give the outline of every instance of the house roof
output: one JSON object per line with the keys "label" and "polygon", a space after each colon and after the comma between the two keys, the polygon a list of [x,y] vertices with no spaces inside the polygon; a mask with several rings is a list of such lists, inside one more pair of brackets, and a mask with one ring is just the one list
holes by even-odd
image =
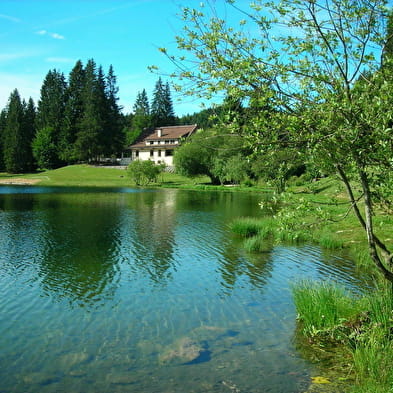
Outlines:
{"label": "house roof", "polygon": [[[145,148],[154,146],[150,145],[146,145],[146,142],[152,141],[171,140],[177,140],[186,137],[190,135],[197,129],[197,124],[192,125],[170,126],[161,127],[157,127],[149,132],[143,134],[141,138],[134,144],[129,147],[131,149]],[[176,145],[168,144],[164,147],[173,147]],[[161,145],[161,149],[162,147],[165,145]]]}

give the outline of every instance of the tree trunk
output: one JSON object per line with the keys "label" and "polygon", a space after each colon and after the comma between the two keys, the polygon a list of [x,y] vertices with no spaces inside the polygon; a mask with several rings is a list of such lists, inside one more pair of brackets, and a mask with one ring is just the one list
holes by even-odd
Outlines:
{"label": "tree trunk", "polygon": [[[370,256],[378,268],[386,279],[393,283],[393,273],[385,266],[380,257],[378,253],[376,238],[373,227],[372,210],[372,202],[371,195],[368,178],[366,172],[362,168],[358,168],[358,171],[360,180],[364,195],[365,208],[365,220],[364,218],[365,227],[369,249]],[[387,263],[390,264],[392,256],[387,253],[383,252],[384,258]],[[384,251],[388,249],[381,243],[384,247],[380,249]]]}

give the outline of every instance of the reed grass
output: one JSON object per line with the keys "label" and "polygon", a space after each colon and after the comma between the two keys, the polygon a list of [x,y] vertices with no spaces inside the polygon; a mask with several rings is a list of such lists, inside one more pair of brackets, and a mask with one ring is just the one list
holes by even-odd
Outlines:
{"label": "reed grass", "polygon": [[393,392],[393,296],[391,284],[379,284],[374,291],[359,297],[354,296],[341,287],[333,283],[300,282],[294,285],[292,289],[301,330],[305,336],[323,340],[328,337],[341,346],[351,355],[351,368],[357,384],[350,390],[354,393],[372,393]]}
{"label": "reed grass", "polygon": [[314,336],[320,333],[329,331],[333,332],[336,327],[344,322],[354,318],[360,311],[354,298],[350,296],[346,290],[341,286],[332,282],[316,282],[305,281],[295,284],[292,289],[296,308],[298,314],[298,318],[302,325],[303,334],[307,336]]}
{"label": "reed grass", "polygon": [[231,224],[231,230],[235,233],[243,237],[248,238],[254,236],[265,234],[269,234],[271,232],[268,228],[267,222],[265,222],[259,219],[250,217],[241,218],[234,220]]}

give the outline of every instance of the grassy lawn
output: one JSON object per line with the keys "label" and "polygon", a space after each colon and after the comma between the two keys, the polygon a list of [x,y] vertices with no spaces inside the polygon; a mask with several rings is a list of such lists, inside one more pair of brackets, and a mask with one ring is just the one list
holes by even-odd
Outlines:
{"label": "grassy lawn", "polygon": [[[25,184],[37,182],[39,186],[74,186],[97,187],[133,187],[132,181],[129,178],[125,169],[107,167],[98,167],[87,165],[72,165],[53,170],[50,170],[38,173],[26,174],[14,174],[0,173],[0,183],[18,183]],[[195,179],[191,179],[175,174],[165,173],[160,176],[163,183],[157,185],[172,187],[193,186],[205,183],[209,181],[208,177],[203,177]]]}

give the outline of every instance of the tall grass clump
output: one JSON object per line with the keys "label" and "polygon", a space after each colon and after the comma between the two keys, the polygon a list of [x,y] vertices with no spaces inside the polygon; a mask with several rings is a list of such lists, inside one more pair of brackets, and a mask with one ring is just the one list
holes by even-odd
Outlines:
{"label": "tall grass clump", "polygon": [[298,318],[301,323],[303,334],[307,336],[314,336],[320,333],[333,332],[335,327],[339,325],[344,321],[353,317],[360,311],[353,297],[342,287],[332,282],[312,282],[305,281],[295,284],[292,289],[296,308],[298,314]]}
{"label": "tall grass clump", "polygon": [[[361,391],[373,393],[377,391],[389,392],[393,392],[393,369],[392,365],[393,355],[393,347],[391,339],[384,328],[375,324],[368,326],[368,331],[363,332],[361,337],[358,338],[357,343],[353,350],[353,362],[357,385],[363,387]],[[377,390],[382,388],[385,390]]]}
{"label": "tall grass clump", "polygon": [[235,233],[243,237],[247,238],[258,235],[259,233],[264,231],[266,227],[266,223],[260,219],[256,218],[248,217],[245,217],[234,220],[231,224],[231,230]]}
{"label": "tall grass clump", "polygon": [[244,249],[249,252],[261,252],[265,250],[269,247],[271,247],[269,241],[266,240],[269,238],[269,231],[265,231],[265,232],[260,233],[257,235],[246,239],[243,244]]}
{"label": "tall grass clump", "polygon": [[318,237],[317,235],[317,240],[319,245],[326,249],[332,249],[330,250],[340,249],[344,248],[344,242],[343,240],[336,237],[331,234],[325,232],[321,232]]}
{"label": "tall grass clump", "polygon": [[366,311],[364,320],[362,324],[352,331],[350,338],[350,342],[352,349],[353,364],[356,378],[357,386],[354,392],[367,393],[393,392],[393,294],[391,284],[386,283],[382,283],[371,293],[365,296],[362,300]]}
{"label": "tall grass clump", "polygon": [[294,230],[296,229],[288,230],[283,230],[279,227],[275,232],[275,240],[280,242],[296,244],[312,241],[313,239],[312,235],[309,231],[300,229]]}

